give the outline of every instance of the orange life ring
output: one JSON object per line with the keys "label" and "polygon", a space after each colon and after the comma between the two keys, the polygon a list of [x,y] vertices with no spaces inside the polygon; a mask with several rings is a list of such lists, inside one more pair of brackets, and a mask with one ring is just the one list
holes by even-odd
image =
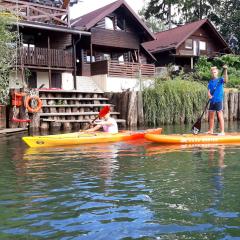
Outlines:
{"label": "orange life ring", "polygon": [[[37,96],[28,96],[25,101],[25,107],[27,108],[28,112],[35,113],[39,111],[42,107],[42,103],[41,99]],[[32,100],[36,100],[37,102],[37,106],[34,108],[33,109],[30,105],[30,101]]]}

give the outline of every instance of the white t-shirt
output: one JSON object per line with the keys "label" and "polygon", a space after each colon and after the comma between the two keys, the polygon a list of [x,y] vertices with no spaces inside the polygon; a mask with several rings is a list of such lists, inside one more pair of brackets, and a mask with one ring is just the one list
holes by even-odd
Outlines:
{"label": "white t-shirt", "polygon": [[113,118],[110,117],[105,121],[110,122],[111,122],[111,125],[104,125],[105,120],[104,122],[103,120],[101,124],[103,127],[104,132],[113,133],[118,133],[118,126],[116,120]]}

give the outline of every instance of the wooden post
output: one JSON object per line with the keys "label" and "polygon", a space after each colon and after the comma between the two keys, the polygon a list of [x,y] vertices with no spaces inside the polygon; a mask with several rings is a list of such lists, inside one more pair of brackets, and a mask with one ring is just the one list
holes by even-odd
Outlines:
{"label": "wooden post", "polygon": [[76,63],[76,47],[74,37],[72,36],[73,53],[73,63],[74,69],[73,74],[74,88],[75,90],[76,88],[76,78],[77,72],[76,68],[77,70]]}
{"label": "wooden post", "polygon": [[128,115],[127,122],[128,126],[132,127],[133,126],[137,126],[137,106],[136,108],[137,102],[136,104],[137,98],[137,92],[133,91],[134,92],[130,92],[129,102]]}
{"label": "wooden post", "polygon": [[92,53],[93,55],[92,42],[90,45],[90,63],[92,63]]}
{"label": "wooden post", "polygon": [[51,60],[50,45],[50,38],[48,34],[48,66],[49,70],[48,68],[49,82],[49,87],[50,89],[52,85],[51,80]]}
{"label": "wooden post", "polygon": [[227,92],[225,92],[224,95],[224,105],[223,103],[224,107],[223,105],[224,113],[223,111],[224,119],[227,120],[229,119],[228,112],[229,112],[228,109],[229,93]]}
{"label": "wooden post", "polygon": [[191,57],[191,69],[195,68],[194,67],[193,57]]}
{"label": "wooden post", "polygon": [[140,126],[144,126],[144,116],[143,107],[143,103],[142,92],[140,91],[138,92],[137,93],[137,111],[138,116],[137,118],[139,127]]}

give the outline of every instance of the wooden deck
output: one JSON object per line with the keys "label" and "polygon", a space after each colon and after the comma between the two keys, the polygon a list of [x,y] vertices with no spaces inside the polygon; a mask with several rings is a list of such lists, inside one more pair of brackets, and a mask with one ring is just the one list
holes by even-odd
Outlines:
{"label": "wooden deck", "polygon": [[23,47],[19,49],[19,53],[18,64],[23,64],[29,66],[36,66],[60,68],[65,68],[67,69],[72,68],[74,67],[73,58],[73,53],[65,50],[57,49],[51,49],[35,47],[31,47],[27,48],[28,47]]}
{"label": "wooden deck", "polygon": [[26,128],[6,128],[8,129],[4,129],[0,130],[0,136],[3,135],[7,135],[21,132],[28,131],[28,129]]}
{"label": "wooden deck", "polygon": [[131,62],[121,62],[110,60],[105,60],[103,61],[98,61],[91,64],[91,74],[93,75],[97,75],[106,74],[111,77],[136,78],[143,77],[151,77],[155,76],[155,66],[152,64],[143,64]]}

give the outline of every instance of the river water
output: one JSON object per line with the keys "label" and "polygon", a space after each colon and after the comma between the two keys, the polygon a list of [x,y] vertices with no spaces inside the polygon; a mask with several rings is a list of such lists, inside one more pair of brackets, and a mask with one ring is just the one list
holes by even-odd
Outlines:
{"label": "river water", "polygon": [[[21,140],[22,134],[0,138],[0,239],[93,239],[164,239],[168,240],[183,239],[236,240],[240,238],[240,145],[206,145],[184,146],[164,146],[144,141],[121,142],[117,143],[40,149],[28,148]],[[186,131],[189,127],[165,127],[166,132],[173,132]],[[240,131],[237,123],[227,126],[229,131]]]}

